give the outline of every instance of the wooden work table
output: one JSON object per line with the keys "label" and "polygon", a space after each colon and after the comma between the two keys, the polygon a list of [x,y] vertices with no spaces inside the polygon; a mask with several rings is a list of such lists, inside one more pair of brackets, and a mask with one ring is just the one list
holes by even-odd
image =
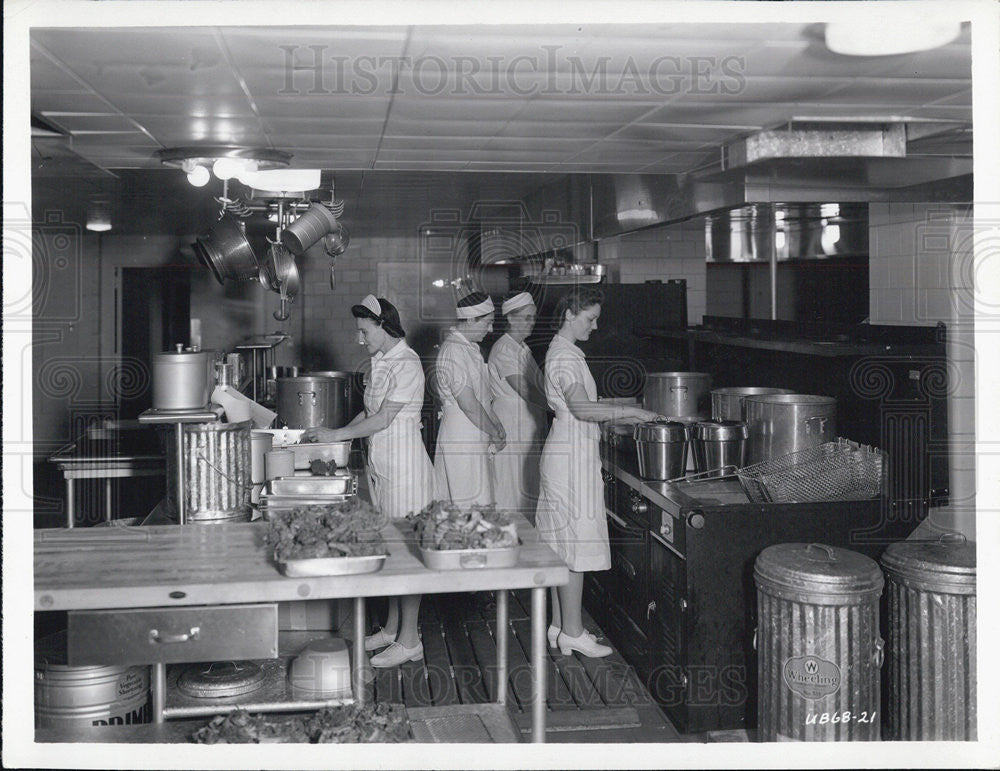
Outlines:
{"label": "wooden work table", "polygon": [[[481,568],[446,571],[429,570],[421,561],[414,536],[407,522],[388,525],[383,531],[390,555],[381,571],[366,574],[328,577],[290,578],[280,574],[263,541],[266,523],[258,522],[211,525],[159,526],[37,530],[34,535],[34,606],[37,611],[122,611],[197,606],[239,606],[292,600],[354,598],[354,640],[365,638],[365,597],[492,590],[497,592],[498,676],[504,682],[507,676],[507,589],[532,589],[533,740],[543,742],[545,726],[545,659],[546,588],[568,582],[568,567],[538,539],[537,533],[522,516],[516,522],[522,545],[517,565],[506,568]],[[153,664],[153,713],[156,723],[164,719],[165,665],[153,655],[147,662]],[[363,677],[366,657],[355,656],[352,664],[356,699],[364,700]],[[502,701],[507,688],[496,689]]]}

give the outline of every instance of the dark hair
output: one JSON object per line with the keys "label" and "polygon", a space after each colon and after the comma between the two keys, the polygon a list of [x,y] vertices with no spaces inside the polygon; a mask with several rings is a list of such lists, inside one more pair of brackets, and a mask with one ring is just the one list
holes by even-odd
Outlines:
{"label": "dark hair", "polygon": [[560,298],[555,308],[556,327],[560,329],[565,322],[566,311],[571,311],[576,315],[585,309],[602,303],[604,298],[601,290],[591,289],[578,289],[569,292]]}
{"label": "dark hair", "polygon": [[382,311],[381,315],[377,315],[364,305],[354,305],[351,309],[352,315],[356,318],[363,318],[371,320],[384,329],[388,335],[394,338],[402,338],[406,335],[401,325],[398,312],[394,305],[384,298],[377,298]]}

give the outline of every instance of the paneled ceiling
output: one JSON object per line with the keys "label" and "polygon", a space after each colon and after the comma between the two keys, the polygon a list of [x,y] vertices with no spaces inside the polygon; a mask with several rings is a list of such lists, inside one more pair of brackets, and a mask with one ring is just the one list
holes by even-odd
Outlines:
{"label": "paneled ceiling", "polygon": [[[290,151],[293,166],[333,171],[338,197],[365,196],[371,212],[454,171],[503,173],[444,186],[517,195],[538,186],[541,175],[580,173],[683,174],[718,168],[721,146],[756,131],[801,119],[910,120],[950,127],[972,124],[969,29],[952,43],[927,52],[895,56],[845,57],[825,49],[822,24],[688,24],[344,27],[34,28],[30,37],[31,111],[62,136],[34,139],[37,184],[64,184],[67,177],[83,178],[97,191],[146,170],[183,181],[181,172],[162,169],[154,155],[159,149],[203,143],[248,145]],[[928,144],[926,152],[954,153],[954,146]]]}

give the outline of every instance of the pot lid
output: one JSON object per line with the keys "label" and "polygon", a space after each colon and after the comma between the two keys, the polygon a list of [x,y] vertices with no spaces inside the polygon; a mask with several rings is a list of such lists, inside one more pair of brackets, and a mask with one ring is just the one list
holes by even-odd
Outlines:
{"label": "pot lid", "polygon": [[197,698],[215,698],[239,695],[256,691],[264,685],[265,677],[263,670],[258,664],[249,661],[237,662],[228,661],[197,664],[184,671],[178,680],[178,689],[186,695]]}
{"label": "pot lid", "polygon": [[745,439],[749,436],[746,423],[734,420],[711,420],[698,422],[693,426],[692,433],[693,438],[701,440],[719,441]]}
{"label": "pot lid", "polygon": [[744,397],[747,402],[761,402],[775,404],[794,404],[817,405],[836,405],[836,398],[822,395],[791,393],[774,393],[770,394],[748,395]]}
{"label": "pot lid", "polygon": [[754,575],[758,584],[781,590],[837,595],[879,593],[884,585],[884,578],[876,562],[865,555],[849,550],[817,543],[787,543],[767,547],[760,554],[755,562]]}
{"label": "pot lid", "polygon": [[636,441],[657,442],[678,442],[687,440],[687,429],[684,424],[676,421],[652,421],[648,422],[637,423],[634,428],[634,437]]}
{"label": "pot lid", "polygon": [[656,378],[687,378],[710,379],[712,374],[704,372],[694,372],[676,371],[674,372],[655,372],[646,374],[647,379]]}
{"label": "pot lid", "polygon": [[970,594],[975,592],[976,578],[976,552],[975,543],[969,543],[960,533],[944,533],[938,539],[904,541],[892,544],[886,550],[881,559],[883,565],[890,576],[920,588],[948,593]]}
{"label": "pot lid", "polygon": [[722,387],[711,390],[712,394],[739,396],[782,394],[789,394],[793,393],[790,389],[763,387]]}

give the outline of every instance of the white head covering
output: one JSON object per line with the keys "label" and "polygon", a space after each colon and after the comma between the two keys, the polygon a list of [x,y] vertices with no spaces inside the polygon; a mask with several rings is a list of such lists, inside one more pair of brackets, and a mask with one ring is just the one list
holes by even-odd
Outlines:
{"label": "white head covering", "polygon": [[366,308],[378,317],[381,317],[382,311],[381,306],[377,298],[373,295],[369,294],[361,301],[360,305]]}
{"label": "white head covering", "polygon": [[522,292],[509,298],[502,303],[502,314],[506,315],[521,308],[534,304],[532,296],[527,292]]}
{"label": "white head covering", "polygon": [[487,295],[484,300],[474,305],[459,305],[456,309],[456,314],[459,319],[473,319],[491,313],[495,311],[495,306],[490,298]]}

